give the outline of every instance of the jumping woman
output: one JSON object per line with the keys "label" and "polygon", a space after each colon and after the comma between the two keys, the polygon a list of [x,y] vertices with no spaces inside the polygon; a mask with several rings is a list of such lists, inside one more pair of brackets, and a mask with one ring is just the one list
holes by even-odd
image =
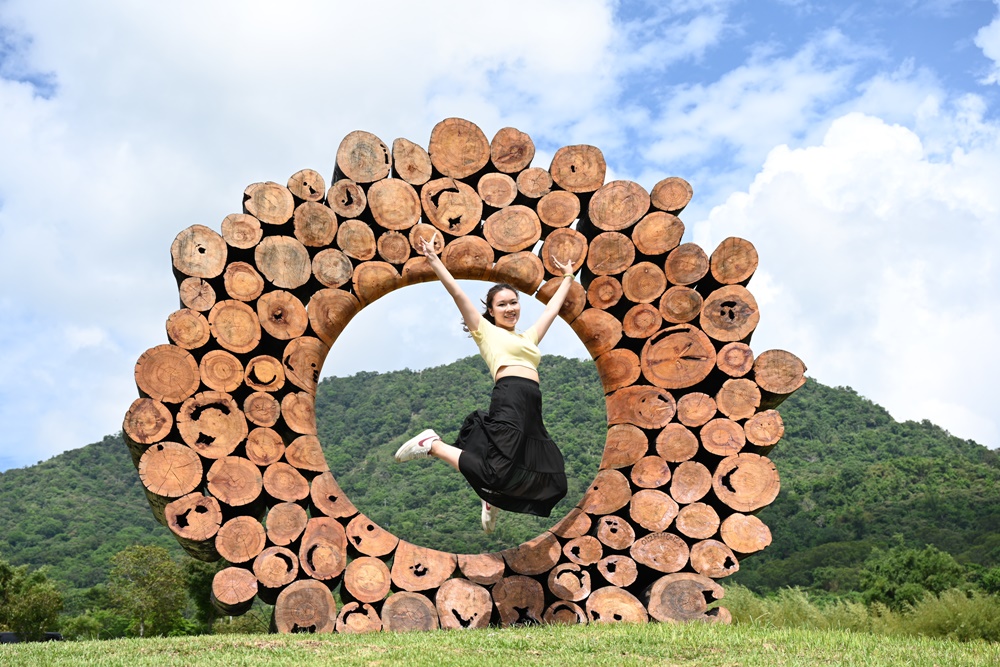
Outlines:
{"label": "jumping woman", "polygon": [[553,262],[564,274],[560,285],[535,324],[520,334],[516,330],[521,308],[516,288],[502,283],[490,287],[485,300],[485,313],[478,312],[476,305],[463,291],[434,250],[436,234],[430,241],[421,240],[423,253],[433,271],[452,297],[495,381],[489,411],[477,410],[465,418],[454,446],[447,444],[431,429],[425,430],[402,445],[394,455],[397,462],[432,456],[446,462],[461,472],[482,500],[482,525],[485,532],[493,532],[499,509],[546,517],[568,491],[562,454],[545,429],[542,418],[538,370],[541,357],[538,345],[561,309],[573,280],[573,263]]}

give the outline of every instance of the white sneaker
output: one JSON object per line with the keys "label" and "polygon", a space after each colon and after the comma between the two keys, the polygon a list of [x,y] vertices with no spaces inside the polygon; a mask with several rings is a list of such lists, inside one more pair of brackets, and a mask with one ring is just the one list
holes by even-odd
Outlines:
{"label": "white sneaker", "polygon": [[397,451],[394,457],[397,462],[404,462],[419,458],[427,457],[430,454],[432,442],[441,438],[431,429],[427,429],[404,443]]}
{"label": "white sneaker", "polygon": [[481,522],[484,532],[488,534],[494,531],[499,513],[499,508],[491,505],[484,500],[483,499],[482,504]]}

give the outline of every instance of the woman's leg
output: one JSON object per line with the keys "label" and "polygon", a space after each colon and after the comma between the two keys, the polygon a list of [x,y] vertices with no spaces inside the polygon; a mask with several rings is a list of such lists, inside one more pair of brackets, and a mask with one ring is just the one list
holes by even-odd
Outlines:
{"label": "woman's leg", "polygon": [[435,457],[447,463],[457,470],[460,470],[459,465],[459,458],[464,451],[446,443],[439,439],[435,439],[431,445],[430,456]]}

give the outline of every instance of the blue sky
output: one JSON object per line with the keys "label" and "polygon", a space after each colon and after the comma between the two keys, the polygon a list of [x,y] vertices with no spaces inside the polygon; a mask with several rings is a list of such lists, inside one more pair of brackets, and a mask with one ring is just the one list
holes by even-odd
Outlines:
{"label": "blue sky", "polygon": [[[0,0],[0,470],[28,465],[115,432],[136,392],[131,369],[143,350],[165,341],[164,321],[178,305],[168,249],[177,232],[195,222],[217,228],[226,214],[239,211],[244,186],[312,168],[329,177],[339,139],[354,129],[367,129],[388,142],[401,135],[424,145],[440,119],[457,115],[477,122],[489,136],[508,124],[530,133],[538,148],[534,164],[545,168],[558,146],[587,142],[604,150],[611,178],[632,178],[648,188],[669,174],[690,180],[696,196],[683,215],[688,237],[710,250],[727,235],[745,236],[757,245],[762,265],[750,285],[763,310],[753,349],[786,348],[799,354],[819,382],[853,387],[903,419],[930,419],[959,436],[1000,447],[993,386],[1000,362],[989,352],[1000,326],[1000,187],[1000,10],[995,2],[946,0],[850,3],[795,1],[610,2],[599,0],[469,3],[215,2],[135,3],[107,0],[83,4]],[[476,352],[455,326],[452,306],[436,284],[401,291],[366,309],[336,344],[324,374],[434,366]],[[546,339],[546,352],[585,356],[582,346],[565,326]]]}

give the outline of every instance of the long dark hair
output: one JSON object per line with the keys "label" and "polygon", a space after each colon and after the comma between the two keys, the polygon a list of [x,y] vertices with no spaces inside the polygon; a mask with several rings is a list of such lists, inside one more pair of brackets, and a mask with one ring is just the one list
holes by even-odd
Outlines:
{"label": "long dark hair", "polygon": [[[515,287],[507,283],[498,283],[491,286],[482,302],[485,307],[482,317],[492,324],[496,326],[495,319],[489,312],[495,297],[500,291],[509,290],[515,293],[519,297],[520,293]],[[463,330],[469,331],[467,327],[463,322]]]}

